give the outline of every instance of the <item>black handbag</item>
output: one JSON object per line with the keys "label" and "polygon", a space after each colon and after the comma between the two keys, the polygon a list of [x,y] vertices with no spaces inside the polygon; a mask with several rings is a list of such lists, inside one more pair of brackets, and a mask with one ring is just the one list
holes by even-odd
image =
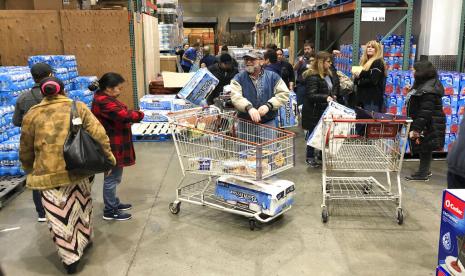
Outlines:
{"label": "black handbag", "polygon": [[74,100],[71,107],[70,122],[70,130],[64,145],[64,157],[66,165],[66,170],[77,173],[84,174],[94,174],[108,171],[113,167],[110,161],[105,156],[102,146],[97,141],[96,142],[86,130],[82,128],[82,122],[77,111],[76,103]]}

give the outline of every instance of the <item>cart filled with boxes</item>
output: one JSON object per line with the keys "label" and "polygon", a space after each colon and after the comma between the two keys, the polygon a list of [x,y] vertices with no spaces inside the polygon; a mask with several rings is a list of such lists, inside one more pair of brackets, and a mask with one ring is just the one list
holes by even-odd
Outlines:
{"label": "cart filled with boxes", "polygon": [[[182,111],[174,112],[169,115],[172,134],[180,164],[182,175],[176,190],[176,198],[168,207],[173,214],[179,214],[181,202],[185,202],[209,207],[231,213],[242,215],[248,218],[250,229],[254,230],[257,222],[267,223],[289,210],[293,204],[295,189],[293,182],[285,180],[265,180],[268,178],[293,167],[295,163],[294,142],[295,133],[240,119],[232,112],[221,111],[217,106],[195,108]],[[202,179],[193,181],[200,177]]]}

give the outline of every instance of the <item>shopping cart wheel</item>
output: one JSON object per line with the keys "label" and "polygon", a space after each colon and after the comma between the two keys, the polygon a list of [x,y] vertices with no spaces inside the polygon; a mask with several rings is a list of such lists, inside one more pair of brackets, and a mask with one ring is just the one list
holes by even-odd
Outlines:
{"label": "shopping cart wheel", "polygon": [[402,208],[397,208],[397,223],[400,225],[404,224],[403,223],[403,212]]}
{"label": "shopping cart wheel", "polygon": [[175,203],[173,202],[169,204],[169,209],[172,214],[178,214],[180,210],[180,208],[181,202]]}
{"label": "shopping cart wheel", "polygon": [[249,227],[251,231],[254,231],[256,227],[256,221],[253,219],[249,219]]}
{"label": "shopping cart wheel", "polygon": [[322,212],[322,222],[325,223],[328,221],[329,215],[327,207],[325,207],[327,206],[323,207]]}

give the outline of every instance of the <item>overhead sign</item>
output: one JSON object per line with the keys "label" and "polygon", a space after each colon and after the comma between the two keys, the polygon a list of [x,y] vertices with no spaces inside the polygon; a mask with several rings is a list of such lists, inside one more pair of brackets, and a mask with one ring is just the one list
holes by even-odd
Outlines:
{"label": "overhead sign", "polygon": [[362,8],[362,12],[361,21],[378,22],[385,22],[386,9],[384,8]]}

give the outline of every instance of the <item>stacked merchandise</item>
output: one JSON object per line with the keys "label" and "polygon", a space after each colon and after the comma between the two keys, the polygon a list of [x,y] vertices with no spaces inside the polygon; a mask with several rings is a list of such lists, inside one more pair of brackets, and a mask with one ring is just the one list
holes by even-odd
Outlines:
{"label": "stacked merchandise", "polygon": [[[404,46],[405,38],[400,35],[392,35],[383,40],[383,48],[384,58],[388,71],[397,70],[401,70],[403,63],[404,56],[403,58]],[[353,55],[353,49],[352,45],[341,45],[340,48],[341,54],[334,58],[336,68],[340,71],[349,76],[351,76],[352,59]],[[416,52],[416,46],[413,42],[413,37],[411,37],[411,45],[409,59],[409,69],[413,68],[413,64],[415,60]],[[361,57],[364,48],[360,47],[359,52],[359,56]],[[376,39],[381,40],[383,37],[378,35]]]}
{"label": "stacked merchandise", "polygon": [[[383,45],[384,59],[388,70],[401,70],[402,68],[404,57],[403,56],[405,40],[403,36],[396,35],[392,35],[383,40]],[[411,44],[409,59],[409,69],[412,69],[416,54],[416,46],[413,42],[413,35],[410,42]],[[377,40],[382,40],[382,36],[377,36]]]}
{"label": "stacked merchandise", "polygon": [[238,70],[240,71],[245,70],[245,64],[243,58],[245,54],[249,52],[253,48],[236,48],[230,47],[229,50],[229,52],[234,59],[238,62]]}
{"label": "stacked merchandise", "polygon": [[143,111],[145,115],[142,123],[163,122],[168,122],[167,114],[174,111],[178,111],[195,107],[195,105],[187,102],[183,99],[176,98],[176,95],[144,95],[140,100],[139,104],[141,111]]}
{"label": "stacked merchandise", "polygon": [[160,44],[160,51],[166,51],[174,49],[178,44],[179,46],[179,42],[177,38],[179,36],[179,32],[178,27],[176,24],[159,24],[158,26],[159,30]]}
{"label": "stacked merchandise", "polygon": [[[443,109],[446,116],[446,135],[445,139],[444,152],[447,152],[455,140],[457,135],[459,125],[465,112],[465,73],[449,72],[439,72],[439,78],[445,89],[445,95],[442,100],[443,104]],[[386,79],[385,102],[386,112],[399,115],[406,115],[407,112],[405,102],[405,97],[414,82],[413,72],[409,71],[390,71]]]}
{"label": "stacked merchandise", "polygon": [[177,0],[158,0],[157,3],[158,10],[157,11],[159,33],[160,45],[160,51],[171,51],[176,47],[181,44],[182,39],[181,38],[182,30],[179,29],[182,28],[182,10],[178,6]]}
{"label": "stacked merchandise", "polygon": [[34,83],[28,67],[9,66],[7,67],[0,67],[0,176],[13,175],[24,175],[24,171],[22,171],[19,159],[19,147],[20,127],[15,127],[12,123],[12,119],[14,111],[14,106],[19,95],[33,87]]}
{"label": "stacked merchandise", "polygon": [[70,98],[84,102],[90,108],[94,93],[87,88],[92,82],[97,80],[97,77],[93,76],[79,76],[77,69],[77,62],[75,56],[71,55],[42,55],[40,56],[30,56],[28,62],[30,67],[35,64],[40,62],[49,64],[52,67],[54,76],[61,80],[65,85],[65,90]]}

